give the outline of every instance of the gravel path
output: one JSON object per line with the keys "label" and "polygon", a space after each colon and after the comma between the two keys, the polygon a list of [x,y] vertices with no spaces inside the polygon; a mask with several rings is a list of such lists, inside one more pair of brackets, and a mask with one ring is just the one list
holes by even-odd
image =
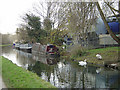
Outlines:
{"label": "gravel path", "polygon": [[6,88],[6,86],[3,81],[2,78],[1,74],[0,76],[0,90],[3,88]]}

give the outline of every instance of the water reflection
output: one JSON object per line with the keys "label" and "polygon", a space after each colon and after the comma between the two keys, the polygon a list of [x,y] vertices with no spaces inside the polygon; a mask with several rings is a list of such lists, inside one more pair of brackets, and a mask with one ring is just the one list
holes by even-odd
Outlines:
{"label": "water reflection", "polygon": [[57,64],[58,60],[56,58],[43,56],[44,55],[39,55],[31,53],[24,52],[20,50],[14,49],[10,47],[6,47],[8,48],[4,47],[2,53],[3,56],[7,58],[9,58],[9,61],[10,59],[13,63],[18,65],[19,66],[27,69],[29,65],[30,66],[31,65],[32,66],[37,62],[35,61],[40,61],[41,63],[50,65]]}
{"label": "water reflection", "polygon": [[[103,68],[102,67],[101,72],[97,73],[96,74],[96,69],[99,69],[94,67],[89,66],[86,68],[77,66],[77,65],[75,66],[73,65],[68,61],[61,60],[57,65],[50,67],[52,66],[48,66],[45,64],[40,63],[42,62],[36,62],[35,66],[29,67],[29,71],[30,70],[37,73],[38,75],[47,81],[51,82],[54,86],[62,88],[68,87],[66,88],[74,88],[72,87],[77,88],[114,88],[119,87],[119,83],[117,82],[120,82],[119,77],[120,79],[120,72],[116,71],[109,70],[109,71]],[[114,85],[116,82],[116,86]]]}
{"label": "water reflection", "polygon": [[19,66],[27,69],[29,64],[30,65],[31,65],[35,63],[35,62],[32,58],[32,54],[30,53],[25,52],[18,50],[10,48],[3,48],[2,53],[2,55],[12,61],[13,63],[18,65]]}
{"label": "water reflection", "polygon": [[57,61],[58,63],[59,59],[55,57],[46,57],[48,56],[38,54],[32,53],[32,59],[37,60],[35,61],[39,61],[44,64],[52,65],[57,64]]}
{"label": "water reflection", "polygon": [[33,53],[28,53],[17,50],[10,48],[4,48],[3,51],[2,55],[8,58],[14,63],[33,72],[34,72],[43,79],[50,82],[52,84],[57,87],[64,88],[119,88],[120,90],[120,72],[118,71],[108,69],[104,68],[89,66],[85,67],[81,67],[77,64],[79,63],[74,63],[68,60],[56,58],[50,57],[49,58],[41,55],[31,54]]}

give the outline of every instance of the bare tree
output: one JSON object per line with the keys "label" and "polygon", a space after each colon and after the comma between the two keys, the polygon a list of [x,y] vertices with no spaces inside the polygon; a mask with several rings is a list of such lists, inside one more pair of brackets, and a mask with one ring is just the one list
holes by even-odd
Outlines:
{"label": "bare tree", "polygon": [[45,19],[49,19],[50,20],[52,24],[52,28],[54,28],[54,27],[57,22],[57,18],[58,12],[57,13],[58,7],[59,4],[56,2],[40,2],[35,6],[33,7],[36,14],[37,13],[41,18],[42,19],[43,19],[42,23],[44,20]]}
{"label": "bare tree", "polygon": [[[118,3],[118,10],[114,8],[111,5],[114,3],[105,2],[105,4],[108,6],[113,15],[114,14],[114,15],[119,22],[120,23],[120,19],[118,18],[118,14],[120,15],[119,7],[120,7],[119,3]],[[120,2],[120,1],[119,1]]]}
{"label": "bare tree", "polygon": [[78,40],[81,36],[82,37],[85,39],[87,38],[87,33],[91,31],[91,26],[92,26],[94,22],[97,17],[96,16],[96,11],[95,4],[91,2],[92,3],[80,2],[64,2],[66,3],[61,3],[59,10],[58,18],[59,22],[58,23],[58,28],[60,28],[62,30],[68,30],[66,31],[71,32],[71,35],[73,32],[73,36],[78,37]]}

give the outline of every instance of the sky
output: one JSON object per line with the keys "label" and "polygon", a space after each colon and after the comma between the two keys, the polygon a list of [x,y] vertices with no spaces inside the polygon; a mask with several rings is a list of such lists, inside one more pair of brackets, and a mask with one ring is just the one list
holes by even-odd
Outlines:
{"label": "sky", "polygon": [[22,16],[29,11],[31,11],[32,8],[33,10],[33,5],[39,1],[37,0],[0,0],[0,33],[5,34],[9,33],[10,34],[14,34],[16,30],[16,29],[20,23],[21,22],[22,22],[21,16]]}
{"label": "sky", "polygon": [[21,16],[22,16],[29,11],[30,11],[32,10],[34,5],[38,3],[38,1],[42,1],[40,2],[46,1],[50,1],[48,0],[0,0],[0,33],[5,34],[9,33],[10,34],[15,34],[16,30],[16,29],[22,21]]}

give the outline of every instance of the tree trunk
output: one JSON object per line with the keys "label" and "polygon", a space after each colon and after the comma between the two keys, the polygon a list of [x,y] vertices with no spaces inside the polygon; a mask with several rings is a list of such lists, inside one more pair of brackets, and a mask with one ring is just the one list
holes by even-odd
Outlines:
{"label": "tree trunk", "polygon": [[120,45],[120,41],[119,37],[118,37],[113,33],[108,24],[102,11],[100,7],[98,2],[96,2],[97,7],[103,21],[107,30],[113,39]]}

